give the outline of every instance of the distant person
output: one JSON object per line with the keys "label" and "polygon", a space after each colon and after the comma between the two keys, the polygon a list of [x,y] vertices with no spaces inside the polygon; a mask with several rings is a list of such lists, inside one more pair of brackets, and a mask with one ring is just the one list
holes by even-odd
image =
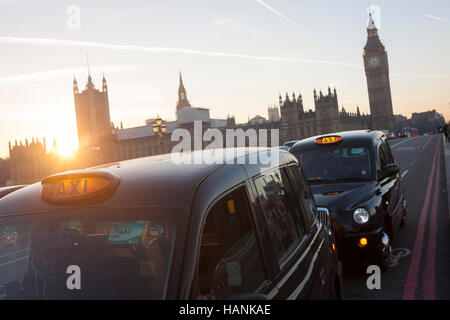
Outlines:
{"label": "distant person", "polygon": [[446,141],[448,144],[449,140],[450,130],[450,126],[449,126],[446,124],[444,128],[445,133],[446,137]]}
{"label": "distant person", "polygon": [[446,141],[447,142],[448,142],[449,128],[448,124],[444,124],[444,126],[442,126],[441,131],[445,135]]}

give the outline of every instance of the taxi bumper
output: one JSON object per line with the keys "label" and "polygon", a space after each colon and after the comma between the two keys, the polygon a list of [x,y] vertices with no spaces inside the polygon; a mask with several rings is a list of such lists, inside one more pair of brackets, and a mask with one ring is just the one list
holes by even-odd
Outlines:
{"label": "taxi bumper", "polygon": [[[381,249],[383,247],[382,238],[384,234],[382,226],[381,227],[372,231],[359,233],[349,233],[343,234],[337,237],[336,238],[339,259],[346,262],[355,261],[361,261],[368,260],[374,255],[378,253]],[[367,245],[363,246],[360,245],[360,241],[361,237],[367,239]]]}

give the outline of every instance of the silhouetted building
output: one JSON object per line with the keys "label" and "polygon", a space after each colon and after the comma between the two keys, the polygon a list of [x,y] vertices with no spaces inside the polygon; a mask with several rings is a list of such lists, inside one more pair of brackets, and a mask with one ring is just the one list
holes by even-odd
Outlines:
{"label": "silhouetted building", "polygon": [[191,107],[191,106],[187,98],[187,95],[186,90],[183,83],[181,72],[180,71],[179,78],[179,84],[178,95],[178,99],[176,107],[176,112],[178,115],[178,112],[182,109],[186,107]]}
{"label": "silhouetted building", "polygon": [[0,159],[0,187],[6,186],[8,181],[11,179],[10,176],[10,171],[11,173],[10,166],[10,159]]}
{"label": "silhouetted building", "polygon": [[356,112],[347,112],[343,106],[339,112],[338,98],[335,88],[332,92],[328,86],[328,93],[316,92],[315,88],[313,93],[315,110],[304,108],[303,101],[301,93],[297,98],[294,93],[291,99],[287,93],[284,100],[279,95],[279,102],[281,114],[281,142],[334,132],[350,130],[369,129],[379,130],[384,129],[395,130],[395,123],[393,112],[389,76],[388,60],[386,51],[378,36],[378,31],[370,15],[367,31],[367,41],[364,50],[364,61],[369,97],[371,115],[361,114],[358,106]]}
{"label": "silhouetted building", "polygon": [[284,102],[280,94],[279,99],[282,123],[281,127],[283,132],[281,140],[282,143],[289,140],[300,139],[306,138],[312,136],[341,131],[364,129],[371,129],[371,117],[360,112],[358,107],[356,113],[347,112],[343,106],[339,112],[338,99],[336,89],[332,91],[328,86],[328,92],[325,96],[320,90],[318,94],[316,90],[313,91],[315,110],[305,110],[301,93],[297,98],[294,93],[291,99],[287,93]]}
{"label": "silhouetted building", "polygon": [[97,144],[103,139],[112,134],[112,127],[110,119],[110,115],[108,94],[108,90],[105,77],[103,75],[102,84],[102,92],[95,88],[90,73],[89,73],[87,83],[84,90],[80,93],[76,79],[73,80],[73,90],[77,124],[78,138],[80,147],[92,146]]}
{"label": "silhouetted building", "polygon": [[45,139],[41,142],[33,138],[30,144],[26,138],[25,143],[15,141],[14,146],[9,143],[10,177],[12,184],[28,184],[37,181],[44,176],[49,174],[49,168],[50,164],[47,158],[46,144]]}
{"label": "silhouetted building", "polygon": [[369,25],[367,29],[368,36],[364,51],[364,64],[367,81],[370,107],[370,111],[372,118],[372,129],[379,130],[384,129],[388,129],[392,131],[395,129],[395,121],[393,115],[393,110],[390,85],[389,74],[388,56],[384,46],[379,38],[378,31],[370,14]]}
{"label": "silhouetted building", "polygon": [[433,110],[424,112],[416,113],[412,113],[412,115],[409,126],[417,128],[420,134],[430,131],[436,131],[437,128],[442,126],[445,124],[445,120],[442,114],[439,114],[434,108]]}

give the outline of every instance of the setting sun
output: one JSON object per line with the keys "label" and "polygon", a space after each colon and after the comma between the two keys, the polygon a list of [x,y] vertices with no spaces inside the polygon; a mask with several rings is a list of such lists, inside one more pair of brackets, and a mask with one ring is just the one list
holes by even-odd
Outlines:
{"label": "setting sun", "polygon": [[74,153],[76,149],[75,149],[73,145],[69,144],[66,145],[62,144],[64,145],[58,145],[57,152],[57,153],[64,157],[71,157]]}

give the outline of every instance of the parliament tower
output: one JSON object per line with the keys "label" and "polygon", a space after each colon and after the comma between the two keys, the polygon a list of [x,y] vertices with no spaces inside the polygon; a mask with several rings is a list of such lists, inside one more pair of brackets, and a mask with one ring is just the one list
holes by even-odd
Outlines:
{"label": "parliament tower", "polygon": [[384,129],[395,130],[395,122],[394,118],[389,77],[389,73],[388,56],[384,46],[379,38],[378,31],[370,14],[367,32],[367,41],[364,50],[364,64],[367,81],[371,116],[372,116],[372,129],[377,130]]}
{"label": "parliament tower", "polygon": [[87,83],[85,89],[79,93],[78,84],[75,78],[73,81],[73,88],[77,125],[79,147],[95,146],[100,142],[102,138],[112,134],[112,128],[110,120],[110,114],[108,94],[108,90],[105,77],[103,75],[102,84],[102,91],[96,89],[92,81],[91,75],[89,73]]}

